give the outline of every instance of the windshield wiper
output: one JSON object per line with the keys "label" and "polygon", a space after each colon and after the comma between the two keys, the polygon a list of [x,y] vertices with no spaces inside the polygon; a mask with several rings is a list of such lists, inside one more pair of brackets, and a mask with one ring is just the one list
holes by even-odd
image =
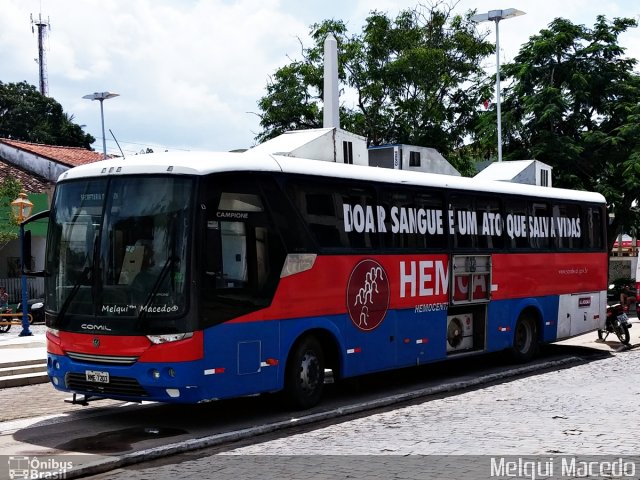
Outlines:
{"label": "windshield wiper", "polygon": [[141,320],[144,315],[147,311],[152,301],[157,294],[163,282],[170,270],[176,262],[177,257],[172,255],[168,257],[159,274],[152,288],[141,307],[140,311],[138,315],[138,320]]}
{"label": "windshield wiper", "polygon": [[98,245],[98,235],[94,239],[92,257],[91,261],[86,263],[88,264],[83,270],[78,281],[73,286],[70,293],[68,295],[58,313],[58,318],[62,318],[71,304],[72,301],[83,284],[87,284],[92,278],[92,275],[94,271],[94,262],[97,257]]}
{"label": "windshield wiper", "polygon": [[[176,254],[176,240],[177,236],[176,213],[170,216],[168,224],[168,230],[171,232],[169,254],[150,292],[142,306],[138,316],[138,321],[140,321],[146,313],[151,303],[157,294],[169,272],[177,263],[180,259]],[[173,283],[173,275],[171,275],[171,290],[175,292],[175,286]]]}
{"label": "windshield wiper", "polygon": [[58,313],[58,318],[62,318],[66,312],[77,293],[82,285],[89,281],[91,277],[91,273],[93,272],[93,267],[86,266],[81,275],[79,280],[75,283],[66,299],[63,304]]}

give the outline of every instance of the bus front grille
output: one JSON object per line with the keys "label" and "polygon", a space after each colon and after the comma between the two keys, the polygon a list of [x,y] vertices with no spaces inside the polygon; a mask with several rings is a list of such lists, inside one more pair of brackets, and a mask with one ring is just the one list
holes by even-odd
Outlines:
{"label": "bus front grille", "polygon": [[138,357],[132,356],[118,356],[104,355],[90,354],[75,352],[67,352],[67,356],[74,360],[85,362],[106,364],[129,365],[133,365],[138,359]]}
{"label": "bus front grille", "polygon": [[65,376],[65,384],[68,389],[81,391],[83,393],[93,393],[99,395],[116,395],[127,396],[146,397],[148,394],[135,378],[111,376],[108,383],[97,383],[87,381],[83,373],[67,373]]}

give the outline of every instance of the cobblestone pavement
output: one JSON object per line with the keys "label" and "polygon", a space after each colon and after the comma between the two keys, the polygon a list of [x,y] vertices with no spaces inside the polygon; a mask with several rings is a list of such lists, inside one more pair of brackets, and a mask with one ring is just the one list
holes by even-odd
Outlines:
{"label": "cobblestone pavement", "polygon": [[[601,455],[630,456],[640,454],[640,419],[636,414],[640,400],[640,349],[636,348],[602,359],[550,372],[530,376],[426,401],[305,431],[281,433],[258,443],[181,457],[183,461],[171,460],[172,464],[149,467],[142,465],[97,476],[101,479],[208,478],[215,470],[217,478],[252,478],[251,472],[259,471],[261,478],[449,478],[454,474],[460,478],[477,478],[477,467],[470,466],[466,475],[450,468],[446,475],[441,468],[454,464],[488,462],[488,456],[540,456],[548,462],[555,455]],[[422,455],[432,456],[440,471],[426,477],[425,465],[408,468],[402,467]],[[485,465],[483,477],[489,477],[489,467]],[[398,469],[404,470],[404,476],[397,477]]]}
{"label": "cobblestone pavement", "polygon": [[49,383],[44,383],[29,386],[0,389],[0,403],[4,408],[0,409],[0,422],[29,418],[63,414],[78,411],[84,408],[89,408],[106,407],[125,404],[124,402],[115,400],[101,400],[88,407],[84,407],[65,402],[66,398],[71,400],[72,394],[58,391]]}
{"label": "cobblestone pavement", "polygon": [[333,454],[454,455],[548,455],[552,454],[583,455],[611,454],[636,455],[640,452],[640,417],[636,414],[640,400],[640,350],[630,350],[605,359],[557,371],[506,382],[370,416],[308,432],[231,450],[226,453],[260,455],[277,453],[285,455]]}
{"label": "cobblestone pavement", "polygon": [[[0,389],[0,404],[4,406],[0,411],[0,422],[25,418],[39,417],[76,411],[84,407],[63,402],[73,396],[69,393],[57,391],[49,382],[35,385]],[[15,325],[8,332],[0,334],[0,350],[9,346],[9,341],[17,339],[22,330],[21,326]],[[30,325],[30,329],[34,335],[34,342],[45,346],[44,334],[47,327],[40,324]],[[93,405],[97,407],[103,407],[125,403],[113,400],[102,400]],[[46,363],[46,354],[43,353],[43,363]],[[14,344],[11,348],[17,348]]]}

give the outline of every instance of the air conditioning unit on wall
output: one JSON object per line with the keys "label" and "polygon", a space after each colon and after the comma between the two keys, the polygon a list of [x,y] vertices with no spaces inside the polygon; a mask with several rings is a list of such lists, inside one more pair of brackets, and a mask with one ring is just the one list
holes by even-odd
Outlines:
{"label": "air conditioning unit on wall", "polygon": [[452,352],[456,351],[469,350],[473,348],[473,314],[465,314],[447,316],[447,352]]}

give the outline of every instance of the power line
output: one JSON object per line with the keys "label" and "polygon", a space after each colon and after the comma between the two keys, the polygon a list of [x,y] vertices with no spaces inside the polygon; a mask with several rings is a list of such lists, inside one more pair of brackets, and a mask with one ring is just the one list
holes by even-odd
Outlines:
{"label": "power line", "polygon": [[[108,147],[112,150],[117,150],[117,144],[119,142],[123,150],[127,153],[138,153],[141,151],[138,149],[131,149],[131,147],[127,148],[126,146],[134,145],[141,147],[148,147],[155,148],[159,150],[190,151],[193,149],[173,147],[170,146],[152,143],[140,143],[131,141],[121,140],[117,142],[110,138],[106,138],[107,143],[116,144],[116,146],[112,146]],[[96,141],[102,141],[102,137],[95,137]]]}

